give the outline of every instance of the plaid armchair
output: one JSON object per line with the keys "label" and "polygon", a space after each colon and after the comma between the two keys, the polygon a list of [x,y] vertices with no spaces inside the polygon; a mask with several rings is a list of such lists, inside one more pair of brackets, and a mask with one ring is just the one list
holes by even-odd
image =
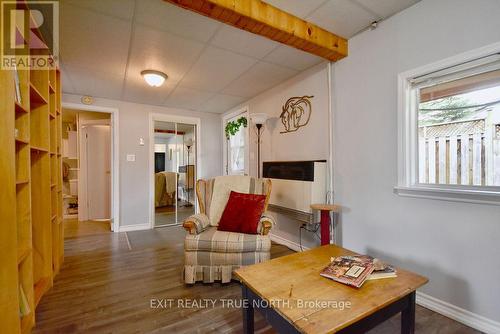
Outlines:
{"label": "plaid armchair", "polygon": [[271,242],[268,234],[274,223],[273,218],[265,214],[262,215],[257,228],[257,234],[247,234],[221,231],[217,231],[217,226],[228,199],[231,191],[246,193],[266,195],[264,212],[267,208],[271,189],[271,181],[267,179],[259,179],[247,176],[222,176],[207,180],[198,180],[196,186],[200,213],[190,216],[183,222],[183,226],[188,232],[185,239],[185,255],[184,278],[186,284],[194,284],[197,280],[209,283],[220,280],[223,284],[231,280],[233,270],[242,266],[262,262],[270,259],[270,252]]}

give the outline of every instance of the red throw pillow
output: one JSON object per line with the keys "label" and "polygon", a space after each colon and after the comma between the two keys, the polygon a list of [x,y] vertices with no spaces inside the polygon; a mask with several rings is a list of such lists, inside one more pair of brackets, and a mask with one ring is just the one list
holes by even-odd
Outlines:
{"label": "red throw pillow", "polygon": [[230,196],[218,225],[218,230],[222,231],[235,232],[250,234],[258,234],[257,228],[260,218],[264,210],[266,196],[264,195],[247,194],[231,191]]}

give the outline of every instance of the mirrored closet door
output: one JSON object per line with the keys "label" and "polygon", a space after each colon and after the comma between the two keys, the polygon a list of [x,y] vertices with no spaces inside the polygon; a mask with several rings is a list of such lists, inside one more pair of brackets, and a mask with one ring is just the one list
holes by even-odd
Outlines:
{"label": "mirrored closet door", "polygon": [[195,183],[197,170],[196,151],[196,125],[161,121],[154,121],[154,226],[158,227],[172,225],[181,224],[185,218],[195,213],[196,200]]}

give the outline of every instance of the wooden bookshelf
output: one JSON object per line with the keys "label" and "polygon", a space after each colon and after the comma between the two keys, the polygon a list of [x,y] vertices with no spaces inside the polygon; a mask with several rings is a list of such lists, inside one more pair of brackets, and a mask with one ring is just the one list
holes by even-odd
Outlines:
{"label": "wooden bookshelf", "polygon": [[[56,68],[48,70],[43,69],[29,70],[0,70],[0,171],[0,183],[2,187],[0,194],[0,221],[5,222],[0,228],[0,260],[2,264],[0,268],[0,319],[2,333],[29,333],[36,324],[35,310],[43,295],[52,287],[54,276],[59,272],[63,259],[64,232],[62,221],[62,169],[61,147],[62,143],[61,93],[60,72]],[[16,81],[19,82],[20,101],[16,97]],[[27,313],[22,314],[20,306],[25,304]]]}
{"label": "wooden bookshelf", "polygon": [[16,153],[14,133],[15,125],[15,108],[14,77],[12,71],[0,71],[0,183],[2,186],[2,191],[0,191],[0,221],[2,221],[0,235],[0,284],[2,288],[0,290],[0,320],[4,332],[20,333],[19,302],[19,296],[18,291],[19,277],[17,261],[18,257],[17,238],[16,209],[16,164],[15,157]]}

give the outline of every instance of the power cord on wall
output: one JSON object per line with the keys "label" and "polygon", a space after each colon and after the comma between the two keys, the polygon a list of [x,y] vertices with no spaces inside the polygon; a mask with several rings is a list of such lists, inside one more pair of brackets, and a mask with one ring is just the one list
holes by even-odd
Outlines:
{"label": "power cord on wall", "polygon": [[[303,251],[302,240],[302,230],[304,230],[308,232],[315,233],[313,234],[320,242],[322,238],[318,235],[318,231],[320,228],[320,222],[316,222],[314,223],[303,223],[299,228],[299,242],[300,250]],[[333,203],[333,195],[334,197],[333,191],[327,191],[325,198],[327,204],[328,203]]]}
{"label": "power cord on wall", "polygon": [[304,230],[308,232],[315,233],[312,235],[316,236],[317,239],[320,240],[320,236],[317,233],[319,229],[320,225],[319,223],[315,223],[311,224],[303,223],[299,228],[299,242],[300,250],[303,251],[302,240],[302,230]]}

